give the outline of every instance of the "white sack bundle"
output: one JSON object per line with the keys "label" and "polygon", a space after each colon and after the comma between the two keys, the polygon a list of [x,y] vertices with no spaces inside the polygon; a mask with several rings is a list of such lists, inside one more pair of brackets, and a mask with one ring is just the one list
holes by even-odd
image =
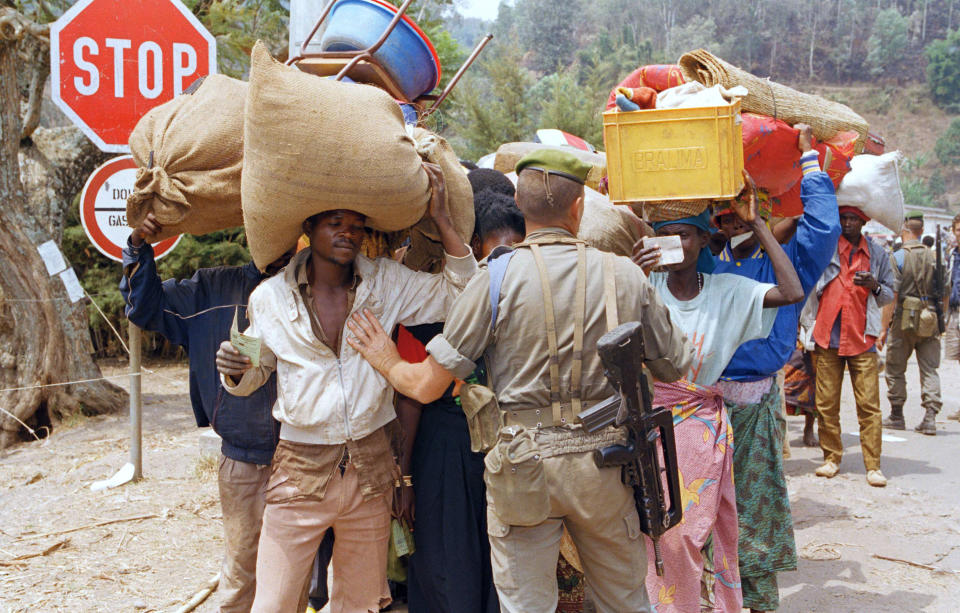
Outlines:
{"label": "white sack bundle", "polygon": [[898,168],[903,156],[898,150],[878,156],[866,154],[854,156],[850,162],[851,170],[844,178],[837,192],[838,205],[859,208],[869,217],[896,233],[900,231],[904,218],[904,199],[900,182]]}

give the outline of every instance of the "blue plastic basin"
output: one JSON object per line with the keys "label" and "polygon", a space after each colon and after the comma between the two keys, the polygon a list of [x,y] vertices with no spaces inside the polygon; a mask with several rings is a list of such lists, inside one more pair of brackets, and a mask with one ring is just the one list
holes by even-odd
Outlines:
{"label": "blue plastic basin", "polygon": [[[428,39],[410,19],[404,16],[374,56],[396,83],[409,101],[433,90],[439,84],[440,68],[436,52]],[[338,0],[327,19],[327,27],[321,38],[320,44],[322,51],[351,51],[365,49],[375,44],[397,12],[393,7],[373,0]]]}

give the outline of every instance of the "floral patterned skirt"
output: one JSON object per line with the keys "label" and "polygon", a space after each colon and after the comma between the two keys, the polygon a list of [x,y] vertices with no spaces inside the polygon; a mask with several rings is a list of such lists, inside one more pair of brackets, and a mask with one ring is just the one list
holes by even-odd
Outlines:
{"label": "floral patterned skirt", "polygon": [[682,499],[683,521],[661,537],[659,543],[664,563],[664,576],[658,577],[655,570],[653,542],[647,537],[648,560],[647,587],[653,608],[657,613],[740,612],[742,603],[737,553],[738,525],[733,472],[733,433],[719,389],[715,387],[704,387],[684,380],[669,384],[655,383],[655,405],[672,408]]}

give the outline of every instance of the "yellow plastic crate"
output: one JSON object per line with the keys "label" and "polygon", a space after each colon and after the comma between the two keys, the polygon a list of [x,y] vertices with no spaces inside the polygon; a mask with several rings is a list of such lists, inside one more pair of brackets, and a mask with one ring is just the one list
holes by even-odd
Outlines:
{"label": "yellow plastic crate", "polygon": [[616,203],[704,199],[731,199],[742,190],[743,151],[740,102],[731,105],[716,107],[644,110],[632,112],[603,112],[603,133],[606,150],[610,200]]}

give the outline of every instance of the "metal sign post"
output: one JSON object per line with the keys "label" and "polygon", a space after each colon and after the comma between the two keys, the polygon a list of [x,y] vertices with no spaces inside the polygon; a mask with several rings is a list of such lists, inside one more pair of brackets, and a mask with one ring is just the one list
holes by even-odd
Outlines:
{"label": "metal sign post", "polygon": [[133,467],[132,481],[139,481],[142,477],[142,423],[141,366],[142,332],[140,328],[133,323],[129,323],[128,343],[129,348],[130,386],[129,394],[130,402],[130,423],[131,427],[130,440],[130,462]]}
{"label": "metal sign post", "polygon": [[141,367],[142,333],[141,329],[129,321],[128,340],[130,384],[129,394],[130,402],[130,460],[126,463],[109,479],[98,481],[91,484],[91,489],[95,491],[112,488],[142,479],[142,420]]}

